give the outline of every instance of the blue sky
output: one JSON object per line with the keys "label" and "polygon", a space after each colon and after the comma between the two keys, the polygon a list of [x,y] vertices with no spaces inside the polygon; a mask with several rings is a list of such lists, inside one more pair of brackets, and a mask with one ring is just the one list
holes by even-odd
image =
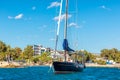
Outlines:
{"label": "blue sky", "polygon": [[[59,12],[60,0],[1,0],[0,3],[0,40],[4,41],[5,43],[10,45],[13,47],[17,47],[17,46],[23,49],[28,45],[39,44],[43,45],[45,47],[50,47],[54,49],[55,43],[55,39],[57,27],[57,21]],[[84,49],[90,52],[96,53],[100,53],[100,50],[107,48],[107,49],[114,48],[120,49],[120,36],[119,38],[120,30],[120,9],[119,11],[120,5],[120,0],[69,0],[69,6],[68,33],[68,38],[70,45],[73,49],[78,49],[76,50]],[[60,28],[60,32],[58,46],[58,50],[62,50],[63,33],[64,21],[65,3],[64,5],[65,0],[63,2],[63,6],[61,19],[62,19]],[[77,9],[76,7],[77,4]]]}

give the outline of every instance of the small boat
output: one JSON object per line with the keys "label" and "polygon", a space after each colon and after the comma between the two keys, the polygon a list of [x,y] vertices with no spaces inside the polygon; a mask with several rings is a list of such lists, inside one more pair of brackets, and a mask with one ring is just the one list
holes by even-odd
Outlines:
{"label": "small boat", "polygon": [[[85,66],[84,62],[81,62],[81,63],[76,60],[72,62],[67,61],[67,56],[66,55],[70,53],[68,52],[76,52],[74,50],[69,47],[67,37],[67,29],[68,23],[67,25],[68,13],[68,0],[66,0],[66,15],[65,22],[65,26],[64,30],[65,28],[64,33],[63,47],[64,51],[64,58],[65,60],[63,62],[59,61],[53,61],[53,65],[52,63],[54,70],[54,72],[57,73],[64,73],[75,72],[79,72],[84,71],[82,70],[86,67]],[[55,51],[56,53],[56,49],[58,40],[58,32],[60,31],[57,31],[56,44]],[[59,26],[60,22],[60,19],[59,19],[58,24],[58,29],[60,25]],[[61,0],[61,4],[60,9],[61,11],[62,1],[64,0]],[[59,13],[59,17],[60,18],[61,13]]]}

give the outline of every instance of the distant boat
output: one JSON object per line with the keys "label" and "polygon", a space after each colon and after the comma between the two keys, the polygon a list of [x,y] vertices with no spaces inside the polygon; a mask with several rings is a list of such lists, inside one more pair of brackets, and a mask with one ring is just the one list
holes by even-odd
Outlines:
{"label": "distant boat", "polygon": [[[68,13],[68,0],[66,0],[66,15],[65,22],[64,35],[63,46],[64,52],[64,56],[65,60],[63,62],[57,61],[53,61],[53,65],[52,63],[54,70],[54,72],[57,73],[62,73],[75,72],[79,72],[84,71],[82,70],[86,67],[85,66],[84,62],[80,63],[78,61],[68,62],[67,59],[66,55],[70,53],[68,52],[73,52],[75,51],[68,46],[67,33],[67,27],[68,23],[67,25]],[[58,35],[59,35],[58,31],[59,33],[60,19],[62,7],[62,4],[63,0],[61,0],[60,12],[59,15],[58,28],[56,40],[56,43],[55,52],[56,50],[58,39]]]}

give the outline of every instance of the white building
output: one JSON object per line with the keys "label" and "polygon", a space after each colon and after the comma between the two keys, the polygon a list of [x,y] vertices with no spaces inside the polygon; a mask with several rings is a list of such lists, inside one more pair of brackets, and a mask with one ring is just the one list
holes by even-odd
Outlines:
{"label": "white building", "polygon": [[44,52],[48,52],[46,51],[50,52],[50,48],[45,48],[41,45],[33,45],[34,55],[40,55]]}
{"label": "white building", "polygon": [[54,57],[59,58],[64,58],[64,54],[61,54],[61,53],[57,51],[55,52],[56,51],[51,51],[51,57],[54,58]]}

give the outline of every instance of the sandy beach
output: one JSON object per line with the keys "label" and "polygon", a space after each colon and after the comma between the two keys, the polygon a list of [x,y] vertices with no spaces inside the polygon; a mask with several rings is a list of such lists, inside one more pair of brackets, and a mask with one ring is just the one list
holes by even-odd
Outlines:
{"label": "sandy beach", "polygon": [[[15,67],[14,68],[20,67],[31,66],[41,66],[38,64],[29,63],[25,63],[11,62],[9,63],[5,61],[0,61],[0,68],[8,68],[13,67],[11,68]],[[120,64],[111,64],[101,65],[94,63],[85,63],[86,67],[115,67],[120,68]],[[50,66],[52,64],[43,64],[46,66]],[[42,64],[42,66],[43,66],[43,65]]]}
{"label": "sandy beach", "polygon": [[21,67],[26,66],[26,64],[22,64],[17,62],[10,62],[4,61],[0,61],[0,66],[1,68],[5,68],[16,67]]}
{"label": "sandy beach", "polygon": [[116,67],[120,68],[120,64],[110,64],[102,65],[94,63],[85,63],[86,67]]}

